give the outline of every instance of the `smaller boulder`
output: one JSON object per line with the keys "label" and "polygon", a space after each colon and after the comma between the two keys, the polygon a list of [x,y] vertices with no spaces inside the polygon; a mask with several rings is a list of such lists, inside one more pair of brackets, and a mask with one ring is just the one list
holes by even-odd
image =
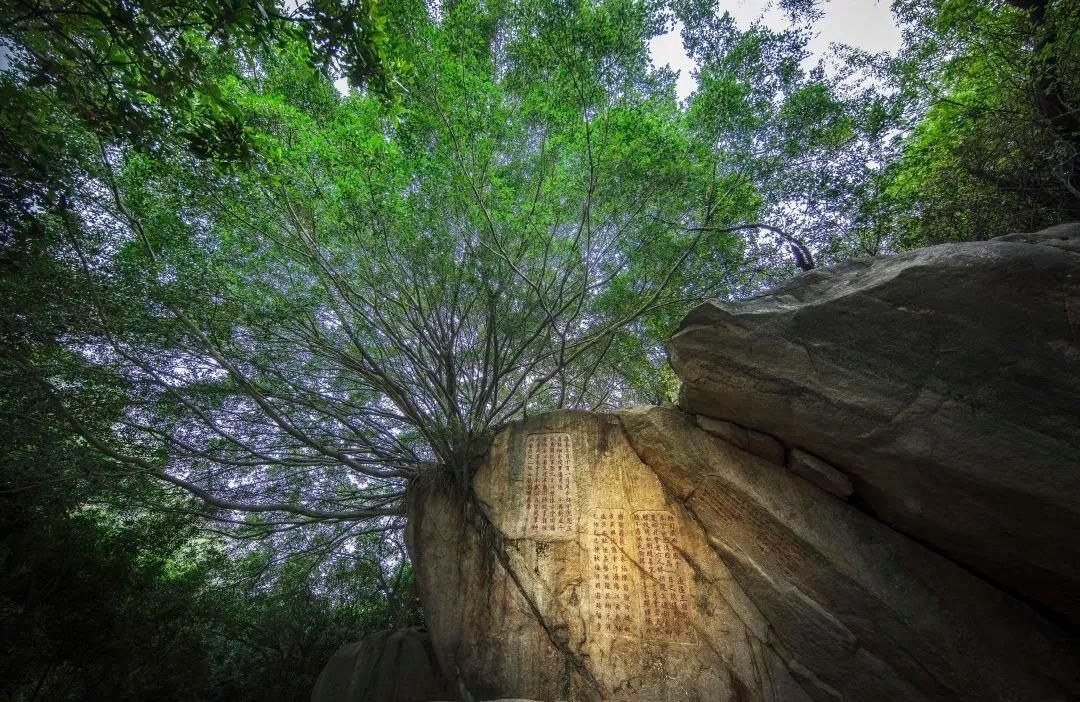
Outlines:
{"label": "smaller boulder", "polygon": [[850,497],[853,492],[853,487],[849,478],[831,465],[819,458],[802,450],[795,448],[791,452],[787,466],[788,470],[827,492],[843,499]]}
{"label": "smaller boulder", "polygon": [[443,673],[434,651],[428,631],[420,626],[403,629],[378,632],[356,643],[343,645],[332,657],[320,674],[311,697],[312,702],[427,702],[456,699],[452,684]]}
{"label": "smaller boulder", "polygon": [[696,420],[699,427],[738,448],[780,466],[784,466],[785,450],[782,444],[776,439],[769,435],[749,429],[735,423],[698,415]]}
{"label": "smaller boulder", "polygon": [[1080,253],[1080,223],[1073,222],[1054,226],[1034,233],[1014,233],[996,237],[991,241],[998,242],[1015,242],[1051,246],[1074,253]]}

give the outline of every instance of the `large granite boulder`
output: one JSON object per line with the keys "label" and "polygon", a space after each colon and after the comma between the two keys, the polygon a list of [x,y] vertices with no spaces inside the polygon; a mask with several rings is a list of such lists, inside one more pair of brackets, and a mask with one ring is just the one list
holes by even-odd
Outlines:
{"label": "large granite boulder", "polygon": [[344,645],[336,652],[320,674],[311,698],[313,702],[426,702],[455,699],[456,695],[448,677],[443,674],[433,649],[430,636],[424,628],[413,627],[405,629],[381,631],[356,643]]}
{"label": "large granite boulder", "polygon": [[988,580],[1073,622],[1080,619],[1080,224],[986,241],[936,246],[901,255],[855,260],[831,268],[817,269],[750,300],[706,303],[690,313],[668,347],[672,365],[684,382],[683,407],[690,412],[737,423],[819,457],[846,474],[854,486],[852,502],[885,523],[925,543]]}
{"label": "large granite boulder", "polygon": [[790,470],[739,448],[698,427],[694,418],[673,409],[649,408],[610,415],[558,411],[511,425],[499,434],[465,492],[434,479],[413,486],[407,536],[418,588],[442,667],[478,700],[509,696],[553,700],[716,700],[796,702],[803,700],[1065,700],[1080,697],[1080,663],[1074,641],[1023,603]]}

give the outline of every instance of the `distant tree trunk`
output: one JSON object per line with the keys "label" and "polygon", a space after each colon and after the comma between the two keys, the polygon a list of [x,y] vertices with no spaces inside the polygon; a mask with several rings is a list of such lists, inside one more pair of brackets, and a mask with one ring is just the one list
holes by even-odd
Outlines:
{"label": "distant tree trunk", "polygon": [[1054,46],[1058,39],[1058,33],[1053,23],[1047,21],[1047,12],[1051,0],[1005,0],[1011,5],[1027,13],[1032,25],[1034,43],[1033,47],[1032,78],[1036,111],[1055,135],[1064,142],[1069,151],[1063,164],[1061,177],[1069,191],[1080,199],[1080,110],[1071,107],[1060,75],[1059,52]]}

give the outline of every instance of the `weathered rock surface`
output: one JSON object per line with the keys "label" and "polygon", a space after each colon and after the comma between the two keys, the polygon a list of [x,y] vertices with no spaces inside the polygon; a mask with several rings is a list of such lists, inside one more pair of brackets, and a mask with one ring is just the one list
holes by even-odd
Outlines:
{"label": "weathered rock surface", "polygon": [[1080,224],[982,242],[942,245],[894,256],[852,261],[836,267],[815,270],[758,297],[735,303],[709,302],[692,311],[668,345],[672,364],[684,382],[683,407],[692,412],[730,421],[776,436],[788,446],[805,449],[843,471],[853,481],[857,503],[881,520],[930,545],[989,580],[1080,624]]}
{"label": "weathered rock surface", "polygon": [[441,661],[477,699],[516,697],[550,700],[719,700],[797,702],[801,700],[1064,700],[1080,696],[1080,664],[1072,641],[1022,603],[800,477],[698,429],[693,418],[672,409],[653,408],[606,415],[575,412],[550,413],[509,426],[496,439],[473,481],[473,503],[432,482],[412,490],[407,538],[416,571],[416,582]]}
{"label": "weathered rock surface", "polygon": [[743,450],[777,465],[785,465],[785,448],[778,440],[766,434],[748,429],[732,422],[725,421],[699,415],[696,419],[698,426]]}
{"label": "weathered rock surface", "polygon": [[1015,233],[997,237],[992,241],[999,242],[1022,242],[1055,247],[1080,254],[1080,224],[1075,222],[1053,226],[1038,232],[1026,233]]}
{"label": "weathered rock surface", "polygon": [[424,628],[413,627],[407,629],[378,632],[356,643],[344,645],[336,652],[320,674],[312,695],[312,702],[428,702],[435,700],[455,698],[455,692],[439,665],[428,633]]}
{"label": "weathered rock surface", "polygon": [[832,466],[813,455],[796,448],[791,450],[787,466],[790,471],[826,491],[844,499],[848,498],[853,492],[851,481],[842,473]]}
{"label": "weathered rock surface", "polygon": [[483,516],[463,507],[461,498],[444,485],[435,480],[416,485],[410,492],[409,520],[405,535],[414,570],[414,582],[424,607],[426,625],[432,633],[442,669],[455,681],[455,687],[464,688],[477,700],[516,697],[546,700],[566,699],[565,691],[577,677],[571,660],[564,656],[538,616],[537,603],[513,581],[516,574],[505,567],[501,535],[486,526]]}

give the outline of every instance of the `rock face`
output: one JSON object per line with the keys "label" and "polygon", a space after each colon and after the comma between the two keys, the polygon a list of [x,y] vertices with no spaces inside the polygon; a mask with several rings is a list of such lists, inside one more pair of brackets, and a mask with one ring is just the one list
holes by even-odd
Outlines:
{"label": "rock face", "polygon": [[845,499],[851,496],[853,488],[847,476],[822,460],[802,450],[795,448],[790,451],[790,456],[787,466],[789,470],[829,493]]}
{"label": "rock face", "polygon": [[561,654],[556,643],[540,621],[536,602],[530,602],[502,561],[506,558],[499,535],[487,526],[481,514],[463,507],[462,498],[434,479],[417,485],[411,490],[406,540],[414,567],[414,582],[424,607],[426,623],[433,634],[442,669],[477,700],[513,697],[552,700],[564,698],[561,694],[577,676],[571,660]]}
{"label": "rock face", "polygon": [[512,425],[499,434],[473,480],[470,498],[431,480],[412,489],[407,540],[416,570],[416,583],[442,666],[478,699],[517,697],[548,700],[719,700],[797,702],[804,700],[1065,700],[1080,697],[1080,664],[1074,642],[1021,602],[788,470],[749,453],[699,428],[693,418],[674,409],[651,408],[608,415],[559,411]]}
{"label": "rock face", "polygon": [[697,416],[697,422],[698,426],[731,444],[747,452],[763,458],[777,465],[785,465],[785,448],[779,441],[772,437],[762,433],[747,429],[737,424],[703,416]]}
{"label": "rock face", "polygon": [[693,310],[669,344],[671,363],[684,382],[683,407],[693,413],[735,422],[812,453],[844,472],[854,484],[853,502],[882,521],[927,544],[991,582],[1080,624],[1080,224],[988,241],[937,246],[895,256],[852,261],[833,268],[814,270],[761,296],[734,303],[711,302]]}
{"label": "rock face", "polygon": [[400,630],[378,632],[359,642],[342,646],[334,655],[320,674],[312,695],[312,702],[425,702],[442,699],[452,699],[456,696],[447,677],[442,674],[427,630],[417,627]]}

